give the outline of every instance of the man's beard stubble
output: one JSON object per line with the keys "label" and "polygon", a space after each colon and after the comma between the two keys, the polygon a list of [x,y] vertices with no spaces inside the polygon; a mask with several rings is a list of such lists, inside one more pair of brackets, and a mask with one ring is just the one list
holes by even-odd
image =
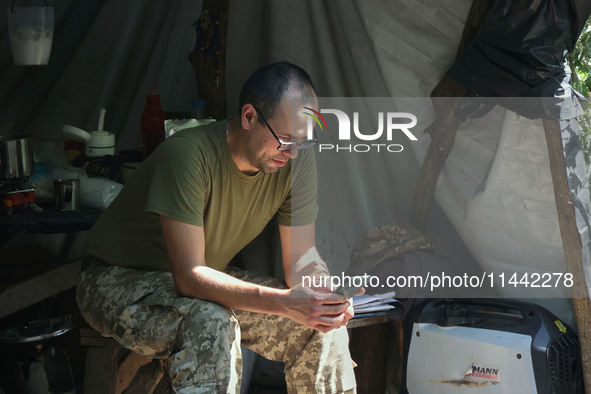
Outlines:
{"label": "man's beard stubble", "polygon": [[246,157],[251,164],[262,172],[266,174],[270,174],[275,173],[279,171],[279,167],[275,166],[272,162],[273,157],[266,157],[262,154],[261,156],[257,155],[258,150],[250,140],[245,147],[245,153]]}

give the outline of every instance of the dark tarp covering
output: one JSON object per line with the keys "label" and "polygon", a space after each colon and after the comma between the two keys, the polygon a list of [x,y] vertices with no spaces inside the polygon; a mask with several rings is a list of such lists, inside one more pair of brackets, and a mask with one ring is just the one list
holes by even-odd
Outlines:
{"label": "dark tarp covering", "polygon": [[563,96],[568,87],[569,73],[566,57],[576,43],[578,26],[575,9],[570,0],[497,0],[493,5],[476,37],[447,73],[476,95],[487,97],[550,97]]}

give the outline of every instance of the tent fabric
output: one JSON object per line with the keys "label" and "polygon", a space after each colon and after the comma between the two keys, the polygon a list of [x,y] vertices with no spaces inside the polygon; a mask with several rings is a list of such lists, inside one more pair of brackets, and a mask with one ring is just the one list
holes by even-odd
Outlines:
{"label": "tent fabric", "polygon": [[[82,3],[71,0],[56,1],[56,32],[49,66],[26,68],[12,66],[8,44],[0,52],[2,104],[0,110],[4,125],[1,134],[28,133],[34,136],[36,155],[57,166],[63,156],[62,124],[70,124],[90,131],[96,126],[100,107],[107,108],[105,128],[117,134],[117,149],[136,148],[141,140],[139,122],[148,91],[155,86],[165,110],[189,110],[189,101],[197,96],[194,72],[187,58],[195,43],[193,23],[199,17],[202,2],[188,0],[123,2],[115,0],[89,0]],[[288,60],[308,69],[320,96],[426,98],[453,63],[470,5],[466,0],[385,1],[381,0],[242,0],[231,2],[228,31],[226,81],[229,115],[236,113],[238,92],[245,78],[258,67],[273,61]],[[451,155],[438,181],[436,198],[439,205],[433,208],[426,234],[435,244],[439,253],[486,269],[499,265],[511,270],[563,266],[564,262],[541,123],[532,121],[516,127],[517,114],[497,107],[484,117],[468,120],[460,129]],[[396,156],[345,156],[329,161],[319,157],[321,210],[317,226],[318,246],[327,260],[348,261],[351,248],[362,233],[377,225],[409,221],[416,179],[431,139],[422,133],[418,141]],[[431,106],[423,105],[416,112],[425,127],[435,118]],[[332,202],[335,197],[350,202],[353,209],[345,214],[334,211]],[[0,30],[8,43],[6,19],[0,18]],[[563,302],[554,311],[568,322]]]}
{"label": "tent fabric", "polygon": [[[201,11],[201,1],[176,0],[164,2],[156,0],[127,1],[105,0],[89,0],[82,2],[70,0],[49,3],[55,7],[55,25],[52,51],[48,66],[21,67],[13,65],[8,43],[7,18],[0,18],[0,31],[6,43],[0,56],[3,71],[0,77],[0,91],[3,99],[0,108],[0,116],[3,120],[2,134],[26,133],[34,137],[36,155],[50,156],[52,164],[63,151],[64,138],[61,129],[64,124],[70,124],[88,131],[96,130],[100,107],[106,108],[104,129],[116,134],[117,150],[132,149],[141,145],[140,120],[147,96],[153,87],[161,97],[161,103],[165,111],[190,111],[190,101],[198,96],[194,71],[187,58],[195,43],[193,22],[197,20]],[[16,2],[16,6],[38,6],[39,1]]]}
{"label": "tent fabric", "polygon": [[[337,1],[244,1],[232,3],[229,18],[227,57],[227,78],[229,109],[235,108],[241,81],[260,65],[275,61],[289,61],[304,67],[310,74],[321,97],[426,97],[453,62],[469,7],[464,1],[447,0],[436,4],[429,0],[406,2],[361,1],[341,0]],[[324,162],[321,155],[317,156],[321,179],[319,231],[319,247],[331,260],[348,261],[351,246],[364,231],[376,225],[409,220],[414,188],[422,157],[416,157],[410,148],[395,157],[378,157],[351,159],[342,158],[337,162]],[[444,215],[434,209],[431,236],[442,252],[456,255],[463,259],[472,260],[461,241],[454,233]],[[334,208],[329,195],[323,195],[321,190],[331,190],[350,199],[353,211],[344,216],[330,210]],[[368,178],[375,187],[377,178],[387,180],[387,185],[371,191],[374,195],[370,197]],[[429,140],[423,135],[421,146],[412,147],[425,153]],[[364,160],[372,162],[365,165]]]}
{"label": "tent fabric", "polygon": [[[273,61],[286,60],[300,65],[309,71],[321,96],[363,96],[426,97],[453,63],[465,20],[469,10],[469,2],[448,0],[444,1],[387,2],[342,0],[326,2],[242,2],[232,4],[228,39],[228,98],[235,97],[239,81],[260,65]],[[540,121],[526,119],[511,111],[497,107],[483,118],[470,120],[460,127],[454,146],[437,184],[436,199],[446,215],[441,215],[435,207],[426,233],[439,248],[438,252],[460,260],[477,261],[484,270],[497,269],[514,272],[537,271],[563,271],[565,267],[543,129]],[[329,162],[317,157],[320,174],[320,213],[317,227],[319,246],[328,259],[347,259],[350,248],[364,231],[377,225],[408,221],[416,178],[430,140],[423,134],[412,148],[412,158],[405,152],[398,158],[367,163],[359,156]],[[357,209],[346,213],[331,212],[334,195],[347,199]],[[379,179],[387,179],[388,186],[369,197],[366,186],[380,184]],[[435,118],[432,110],[426,107],[418,110],[427,125]],[[450,221],[470,252],[466,254],[453,232],[446,232]],[[558,302],[557,313],[564,315],[564,303]],[[321,181],[323,168],[332,176]]]}

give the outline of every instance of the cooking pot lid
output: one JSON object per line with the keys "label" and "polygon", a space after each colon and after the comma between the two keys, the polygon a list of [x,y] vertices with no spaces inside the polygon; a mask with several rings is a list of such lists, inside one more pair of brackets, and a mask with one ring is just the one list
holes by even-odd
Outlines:
{"label": "cooking pot lid", "polygon": [[67,315],[48,319],[42,319],[29,322],[22,326],[15,327],[0,331],[0,342],[9,343],[24,343],[41,341],[59,336],[68,332],[76,326],[76,322],[71,315]]}

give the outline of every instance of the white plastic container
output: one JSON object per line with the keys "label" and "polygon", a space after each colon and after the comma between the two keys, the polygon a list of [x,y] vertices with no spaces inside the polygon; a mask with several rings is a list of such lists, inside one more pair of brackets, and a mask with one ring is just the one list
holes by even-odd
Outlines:
{"label": "white plastic container", "polygon": [[98,157],[106,155],[115,155],[115,138],[114,134],[106,131],[93,131],[89,133],[79,128],[69,125],[64,125],[62,129],[63,133],[70,138],[79,141],[84,142],[86,147],[85,152],[86,156],[93,157]]}

